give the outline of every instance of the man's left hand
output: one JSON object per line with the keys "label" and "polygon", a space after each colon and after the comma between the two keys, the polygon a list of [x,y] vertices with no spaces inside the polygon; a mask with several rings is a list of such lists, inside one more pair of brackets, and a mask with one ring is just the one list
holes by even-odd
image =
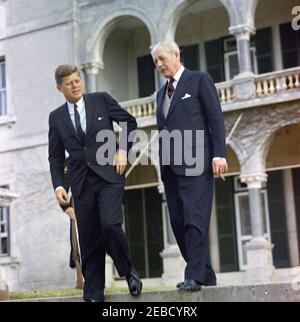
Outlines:
{"label": "man's left hand", "polygon": [[227,162],[225,158],[217,158],[212,161],[213,172],[215,176],[221,176],[225,174],[228,171],[228,167]]}
{"label": "man's left hand", "polygon": [[123,174],[126,168],[127,164],[127,155],[126,151],[120,150],[118,150],[115,155],[114,159],[113,164],[115,167],[118,174],[121,175]]}

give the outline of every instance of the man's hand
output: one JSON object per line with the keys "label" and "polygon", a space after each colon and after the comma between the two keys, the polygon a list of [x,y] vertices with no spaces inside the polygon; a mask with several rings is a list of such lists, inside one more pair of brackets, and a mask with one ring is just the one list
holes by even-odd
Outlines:
{"label": "man's hand", "polygon": [[70,219],[74,221],[76,220],[76,218],[74,208],[70,207],[68,207],[65,211],[65,212]]}
{"label": "man's hand", "polygon": [[69,198],[67,193],[65,189],[63,188],[59,188],[56,192],[56,198],[60,205],[65,206],[69,204]]}
{"label": "man's hand", "polygon": [[215,177],[219,176],[221,179],[225,180],[224,176],[223,175],[228,171],[228,167],[226,159],[222,158],[217,158],[212,161],[213,172]]}
{"label": "man's hand", "polygon": [[126,151],[120,150],[118,150],[115,155],[114,159],[113,164],[116,168],[117,173],[120,175],[122,175],[124,172],[127,165],[127,155]]}

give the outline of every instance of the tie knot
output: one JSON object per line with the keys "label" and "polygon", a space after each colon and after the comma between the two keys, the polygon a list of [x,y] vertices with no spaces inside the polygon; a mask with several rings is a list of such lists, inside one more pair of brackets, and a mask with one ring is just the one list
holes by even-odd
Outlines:
{"label": "tie knot", "polygon": [[167,94],[170,100],[173,94],[175,89],[174,88],[173,84],[175,80],[174,78],[171,78],[169,81],[167,90]]}
{"label": "tie knot", "polygon": [[74,108],[77,109],[78,108],[77,104],[74,104]]}

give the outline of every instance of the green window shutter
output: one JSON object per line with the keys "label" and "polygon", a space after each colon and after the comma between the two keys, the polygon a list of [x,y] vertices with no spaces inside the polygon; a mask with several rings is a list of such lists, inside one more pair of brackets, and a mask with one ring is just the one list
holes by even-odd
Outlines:
{"label": "green window shutter", "polygon": [[218,40],[213,40],[205,42],[206,68],[207,72],[211,75],[215,83],[221,82],[225,81],[224,68],[224,50],[223,39],[216,39]]}
{"label": "green window shutter", "polygon": [[237,248],[236,232],[235,219],[234,202],[233,193],[233,177],[229,177],[225,182],[218,180],[215,181],[216,208],[217,214],[218,232],[219,242],[219,251],[221,272],[239,271]]}
{"label": "green window shutter", "polygon": [[288,244],[287,233],[286,218],[285,207],[283,181],[283,171],[272,171],[268,173],[268,180],[267,184],[268,194],[268,199],[270,220],[271,238],[273,244],[275,245],[273,250],[273,254],[274,266],[277,268],[289,267],[289,257]]}
{"label": "green window shutter", "polygon": [[285,69],[294,67],[298,67],[300,64],[300,32],[298,31],[294,31],[292,28],[291,23],[280,24],[280,33],[282,52],[283,66]]}
{"label": "green window shutter", "polygon": [[273,66],[273,54],[272,35],[272,31],[271,27],[267,27],[269,28],[258,29],[254,37],[255,41],[256,50],[256,54],[258,69],[258,73],[260,74],[274,71]]}
{"label": "green window shutter", "polygon": [[181,46],[180,48],[181,52],[181,60],[184,66],[188,69],[194,71],[198,71],[200,70],[199,61],[199,48],[198,44],[194,44],[196,45],[185,46]]}
{"label": "green window shutter", "polygon": [[145,97],[152,95],[155,91],[155,78],[154,74],[155,66],[151,55],[146,55],[148,56],[139,57],[137,58],[138,72],[138,76],[139,96],[140,98]]}
{"label": "green window shutter", "polygon": [[299,250],[300,248],[300,168],[296,168],[292,170],[293,178],[294,192],[295,204],[296,212],[297,224],[298,240]]}

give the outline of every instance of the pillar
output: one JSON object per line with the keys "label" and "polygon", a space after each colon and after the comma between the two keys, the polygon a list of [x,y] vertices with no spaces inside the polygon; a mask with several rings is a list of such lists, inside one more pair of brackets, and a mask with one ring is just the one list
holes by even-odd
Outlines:
{"label": "pillar", "polygon": [[211,264],[215,271],[216,272],[220,272],[220,266],[219,247],[218,234],[217,217],[216,206],[215,193],[214,195],[212,209],[210,226],[209,227],[209,240],[210,258]]}
{"label": "pillar", "polygon": [[236,39],[237,43],[238,58],[239,66],[239,74],[233,79],[234,85],[234,97],[239,100],[247,100],[255,97],[256,91],[254,80],[254,76],[252,67],[251,63],[250,40],[251,34],[255,34],[255,28],[250,25],[239,25],[234,27],[230,27],[229,30],[230,34],[234,35]]}
{"label": "pillar", "polygon": [[267,175],[264,173],[252,173],[248,174],[241,174],[241,181],[247,184],[249,193],[250,212],[252,236],[251,240],[244,246],[247,254],[247,281],[250,283],[265,283],[273,281],[275,270],[273,264],[273,257],[272,253],[273,245],[264,236],[264,224],[261,194],[262,183],[267,181]]}
{"label": "pillar", "polygon": [[163,273],[162,278],[164,285],[170,285],[174,286],[179,282],[184,280],[184,276],[185,262],[181,254],[174,235],[172,229],[167,208],[166,200],[164,190],[163,184],[161,183],[158,188],[159,192],[162,196],[163,201],[162,206],[166,209],[162,211],[163,217],[164,246],[163,250],[160,254],[163,260]]}
{"label": "pillar", "polygon": [[85,63],[82,67],[85,73],[86,77],[86,91],[89,93],[98,91],[97,90],[97,77],[99,73],[100,70],[103,69],[104,66],[102,64],[95,62],[88,62],[90,63]]}

